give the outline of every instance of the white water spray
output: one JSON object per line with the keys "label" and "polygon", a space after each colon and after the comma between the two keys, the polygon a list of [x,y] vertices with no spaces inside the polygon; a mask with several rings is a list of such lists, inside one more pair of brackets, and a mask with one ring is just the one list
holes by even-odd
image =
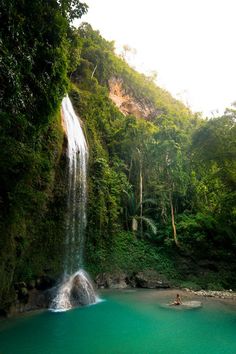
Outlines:
{"label": "white water spray", "polygon": [[62,115],[68,141],[67,154],[69,163],[68,176],[68,189],[67,206],[66,229],[65,259],[64,266],[64,280],[60,286],[51,304],[51,309],[58,311],[64,311],[78,305],[86,305],[90,303],[95,303],[97,299],[91,281],[85,272],[79,268],[83,267],[84,242],[85,238],[86,218],[87,190],[87,175],[88,149],[79,118],[76,115],[71,102],[67,95],[62,102]]}
{"label": "white water spray", "polygon": [[85,271],[81,269],[77,272],[71,275],[68,279],[63,281],[58,290],[56,295],[53,300],[51,304],[50,309],[56,312],[61,312],[66,311],[76,306],[83,306],[93,304],[99,302],[100,300],[96,295],[91,281],[88,275]]}

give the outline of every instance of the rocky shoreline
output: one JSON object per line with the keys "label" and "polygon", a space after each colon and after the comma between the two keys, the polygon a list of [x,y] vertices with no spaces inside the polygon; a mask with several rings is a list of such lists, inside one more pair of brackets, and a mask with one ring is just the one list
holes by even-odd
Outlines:
{"label": "rocky shoreline", "polygon": [[218,291],[214,290],[203,290],[203,289],[196,291],[192,289],[179,287],[175,288],[171,284],[164,276],[153,270],[148,270],[130,275],[122,272],[112,273],[103,273],[98,275],[95,280],[96,284],[98,288],[118,289],[135,288],[160,289],[176,289],[199,296],[206,297],[210,297],[224,299],[236,300],[236,292],[231,289],[227,290]]}
{"label": "rocky shoreline", "polygon": [[166,277],[160,274],[154,270],[150,269],[144,271],[130,274],[123,272],[119,272],[119,271],[111,273],[102,273],[97,276],[95,280],[96,286],[99,288],[121,289],[130,288],[138,288],[159,289],[163,289],[170,288],[170,284]]}
{"label": "rocky shoreline", "polygon": [[203,297],[208,298],[215,298],[229,300],[236,302],[236,292],[231,289],[227,290],[218,291],[214,290],[206,290],[202,289],[197,291],[189,288],[173,287],[164,276],[153,270],[145,270],[145,271],[130,275],[123,272],[112,273],[104,273],[100,274],[96,277],[95,282],[98,288],[103,289],[118,289],[135,288],[158,289],[166,289],[180,291],[184,294],[194,295]]}
{"label": "rocky shoreline", "polygon": [[[168,290],[173,293],[177,291],[183,296],[187,295],[192,296],[197,296],[205,298],[212,298],[221,299],[232,302],[236,302],[236,292],[230,289],[221,291],[211,290],[203,290],[203,289],[196,291],[192,289],[188,288],[175,287],[161,274],[154,270],[151,269],[131,274],[129,273],[119,271],[110,273],[110,272],[99,274],[95,279],[95,288],[100,289],[112,289],[116,290],[135,289],[145,289]],[[24,282],[15,284],[16,294],[16,300],[7,311],[0,312],[0,316],[3,317],[13,316],[22,313],[48,308],[50,302],[52,298],[52,293],[55,288],[55,280],[45,276],[39,278],[32,284],[25,284]]]}
{"label": "rocky shoreline", "polygon": [[185,288],[181,290],[183,290],[192,294],[204,297],[210,297],[222,299],[226,299],[235,300],[236,302],[236,292],[232,291],[232,289],[228,290],[219,291],[211,290],[202,290],[196,291],[186,288]]}

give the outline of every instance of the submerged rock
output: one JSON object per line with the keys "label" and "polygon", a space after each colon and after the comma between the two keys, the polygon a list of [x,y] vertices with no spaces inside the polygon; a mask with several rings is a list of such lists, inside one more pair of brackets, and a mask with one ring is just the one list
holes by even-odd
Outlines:
{"label": "submerged rock", "polygon": [[178,305],[174,305],[169,303],[162,304],[159,306],[166,308],[178,310],[195,309],[200,308],[202,307],[202,303],[199,301],[190,300],[188,301],[183,301],[182,304]]}
{"label": "submerged rock", "polygon": [[192,301],[184,301],[181,306],[183,306],[189,308],[198,308],[202,306],[202,303],[200,301],[196,301],[190,300]]}

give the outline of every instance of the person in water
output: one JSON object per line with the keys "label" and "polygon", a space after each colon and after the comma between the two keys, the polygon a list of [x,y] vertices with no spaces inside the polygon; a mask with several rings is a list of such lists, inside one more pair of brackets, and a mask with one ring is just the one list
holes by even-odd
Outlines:
{"label": "person in water", "polygon": [[183,304],[182,303],[182,301],[179,294],[178,295],[177,293],[176,298],[173,303],[169,304],[171,305],[175,305],[175,306]]}

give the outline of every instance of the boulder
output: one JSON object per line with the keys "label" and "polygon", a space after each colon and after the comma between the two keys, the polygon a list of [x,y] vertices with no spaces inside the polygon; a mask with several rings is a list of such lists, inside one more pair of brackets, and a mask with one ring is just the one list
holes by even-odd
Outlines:
{"label": "boulder", "polygon": [[96,283],[99,288],[123,289],[130,287],[136,287],[153,289],[158,288],[169,288],[170,286],[166,279],[164,277],[154,270],[147,270],[130,275],[124,272],[119,271],[112,273],[103,273],[99,274],[96,278]]}
{"label": "boulder", "polygon": [[38,309],[47,308],[49,303],[49,296],[47,291],[39,291],[35,289],[34,289],[29,292],[29,298],[24,310],[27,311],[35,310]]}
{"label": "boulder", "polygon": [[136,286],[136,287],[153,289],[158,288],[169,288],[170,286],[166,279],[156,271],[154,270],[147,270],[138,273],[134,275],[134,279]]}
{"label": "boulder", "polygon": [[113,273],[103,273],[99,274],[96,278],[96,283],[99,288],[104,288],[119,289],[123,289],[128,287],[128,284],[129,282],[127,274],[123,272],[117,272]]}
{"label": "boulder", "polygon": [[15,301],[11,306],[9,310],[8,315],[15,315],[13,314],[24,312],[36,310],[47,308],[49,304],[48,291],[42,291],[35,289],[29,290],[25,288],[21,288],[20,290],[17,290],[17,297]]}
{"label": "boulder", "polygon": [[92,283],[85,277],[80,274],[77,274],[73,279],[70,294],[70,302],[72,306],[78,306],[82,305],[82,306],[97,302],[96,301],[96,295],[93,288]]}

